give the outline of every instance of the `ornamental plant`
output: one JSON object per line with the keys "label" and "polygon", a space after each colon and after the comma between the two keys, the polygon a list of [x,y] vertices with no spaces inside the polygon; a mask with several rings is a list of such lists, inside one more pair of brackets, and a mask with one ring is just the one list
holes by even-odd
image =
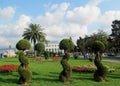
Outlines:
{"label": "ornamental plant", "polygon": [[19,81],[20,84],[25,84],[25,85],[29,83],[32,77],[32,72],[30,71],[28,58],[23,55],[25,54],[21,51],[19,54],[19,60],[21,64],[20,65],[18,68],[18,72],[20,76]]}
{"label": "ornamental plant", "polygon": [[64,82],[68,82],[70,78],[71,74],[71,68],[67,61],[69,60],[70,55],[67,53],[66,52],[61,61],[61,66],[62,64],[63,69],[59,76],[59,81]]}
{"label": "ornamental plant", "polygon": [[44,53],[45,59],[48,59],[50,56],[50,52],[46,51]]}
{"label": "ornamental plant", "polygon": [[78,66],[73,66],[72,69],[72,71],[81,72],[93,72],[97,69],[94,67],[90,67]]}
{"label": "ornamental plant", "polygon": [[18,68],[18,72],[20,76],[19,78],[19,82],[18,80],[19,84],[25,84],[25,85],[29,83],[32,77],[32,72],[30,71],[29,62],[27,57],[25,57],[24,52],[25,50],[30,49],[31,46],[28,40],[24,39],[20,39],[22,40],[18,41],[17,45],[16,43],[16,47],[18,50],[22,50],[19,52],[19,57],[18,55],[19,59],[20,63],[21,63]]}
{"label": "ornamental plant", "polygon": [[92,50],[94,51],[95,55],[94,64],[96,65],[97,69],[94,74],[94,80],[100,82],[106,81],[105,78],[107,74],[108,70],[107,69],[102,63],[101,61],[102,57],[101,57],[103,50],[104,52],[105,46],[101,41],[95,41],[92,46]]}

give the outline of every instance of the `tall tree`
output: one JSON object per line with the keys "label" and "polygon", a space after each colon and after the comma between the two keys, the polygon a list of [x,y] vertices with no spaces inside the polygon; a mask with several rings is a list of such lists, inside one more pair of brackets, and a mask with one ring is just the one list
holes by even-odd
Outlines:
{"label": "tall tree", "polygon": [[[109,36],[108,35],[107,33],[102,30],[98,30],[98,32],[97,33],[93,33],[90,37],[91,37],[91,42],[95,41],[99,41],[98,40],[102,42],[103,42],[103,43],[106,47],[107,50],[108,46],[108,41],[107,41]],[[90,43],[89,41],[88,45]]]}
{"label": "tall tree", "polygon": [[89,36],[87,35],[83,38],[79,37],[79,39],[77,41],[77,47],[79,50],[84,56],[85,58],[85,53],[90,52],[92,51],[91,47],[93,46],[91,46],[94,41],[98,41],[98,40],[102,42],[103,42],[106,47],[107,50],[108,42],[107,40],[108,38],[109,37],[107,33],[101,30],[97,30],[99,31],[96,33],[94,33]]}
{"label": "tall tree", "polygon": [[85,58],[85,53],[86,51],[85,46],[85,42],[84,38],[79,37],[79,39],[77,41],[77,45],[78,51],[82,53]]}
{"label": "tall tree", "polygon": [[22,36],[25,38],[23,39],[31,40],[29,41],[33,42],[34,48],[34,56],[36,56],[35,53],[35,47],[36,43],[41,41],[45,41],[45,35],[47,34],[43,33],[43,30],[39,24],[33,24],[31,23],[28,28],[25,28],[25,30]]}
{"label": "tall tree", "polygon": [[112,38],[108,40],[112,43],[113,47],[115,47],[117,52],[119,51],[120,47],[120,20],[115,20],[113,21],[111,27],[112,25],[112,29],[110,30],[112,30],[112,34],[110,35],[111,37]]}

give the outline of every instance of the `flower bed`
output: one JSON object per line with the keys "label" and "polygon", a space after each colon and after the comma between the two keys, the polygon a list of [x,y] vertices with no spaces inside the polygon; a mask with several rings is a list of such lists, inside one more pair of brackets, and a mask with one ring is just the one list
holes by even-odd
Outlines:
{"label": "flower bed", "polygon": [[[85,72],[94,72],[97,68],[93,65],[85,65],[81,66],[74,66],[72,67],[72,71]],[[116,71],[116,68],[114,67],[110,67],[106,65],[105,65],[108,70],[108,72],[112,72]]]}
{"label": "flower bed", "polygon": [[97,69],[95,68],[86,67],[80,66],[73,66],[72,69],[72,71],[76,71],[83,72],[93,72]]}
{"label": "flower bed", "polygon": [[5,65],[0,65],[0,72],[10,72],[17,71],[18,67],[18,65],[16,64],[3,64]]}

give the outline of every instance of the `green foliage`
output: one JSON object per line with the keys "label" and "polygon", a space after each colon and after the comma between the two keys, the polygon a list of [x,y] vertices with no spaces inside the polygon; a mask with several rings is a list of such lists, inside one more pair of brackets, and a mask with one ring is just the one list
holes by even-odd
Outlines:
{"label": "green foliage", "polygon": [[21,79],[21,81],[23,77],[23,81],[24,80],[26,80],[22,82],[29,82],[30,81],[32,77],[32,72],[28,69],[30,68],[25,68],[20,65],[18,69],[18,71],[21,77],[22,77]]}
{"label": "green foliage", "polygon": [[89,59],[92,63],[94,61],[94,57],[90,57]]}
{"label": "green foliage", "polygon": [[94,78],[95,80],[100,82],[105,81],[105,78],[108,72],[107,66],[106,68],[104,65],[100,62],[102,61],[99,61],[95,60],[95,63],[97,67],[97,69],[94,74]]}
{"label": "green foliage", "polygon": [[92,45],[92,50],[95,52],[99,52],[97,51],[103,52],[105,48],[105,45],[100,41],[95,41]]}
{"label": "green foliage", "polygon": [[19,81],[20,84],[25,84],[30,82],[28,81],[30,81],[32,77],[32,73],[29,68],[28,64],[29,64],[28,58],[24,56],[24,54],[25,53],[21,52],[19,54],[19,60],[21,64],[20,65],[18,69],[18,72],[20,76]]}
{"label": "green foliage", "polygon": [[110,34],[110,38],[108,40],[111,46],[110,45],[110,50],[112,47],[116,49],[115,50],[114,52],[119,53],[120,45],[120,20],[115,20],[111,22],[113,23],[111,24],[112,28],[111,31],[113,32]]}
{"label": "green foliage", "polygon": [[26,67],[29,63],[28,58],[24,56],[24,54],[25,53],[21,52],[19,54],[19,60],[21,63],[22,64],[26,65]]}
{"label": "green foliage", "polygon": [[64,49],[64,50],[69,52],[74,50],[75,45],[74,44],[72,41],[73,40],[68,39],[64,39],[60,41],[59,45],[60,49]]}
{"label": "green foliage", "polygon": [[[46,34],[42,32],[43,30],[39,24],[33,24],[31,23],[28,28],[25,28],[25,30],[22,36],[25,38],[23,39],[31,40],[29,41],[33,42],[34,48],[35,51],[35,44],[38,42],[45,41],[45,36]],[[34,57],[36,54],[37,53],[34,53]]]}
{"label": "green foliage", "polygon": [[24,39],[22,39],[18,41],[16,45],[16,48],[19,50],[23,50],[23,51],[27,49],[30,49],[31,47],[31,45],[28,40]]}
{"label": "green foliage", "polygon": [[79,56],[75,54],[74,57],[76,59],[78,59]]}
{"label": "green foliage", "polygon": [[48,59],[50,56],[50,52],[46,51],[44,53],[45,59]]}
{"label": "green foliage", "polygon": [[68,53],[64,53],[66,54],[62,57],[65,59],[69,60],[70,56],[70,54]]}
{"label": "green foliage", "polygon": [[59,76],[59,80],[62,82],[68,82],[70,78],[71,74],[71,68],[67,61],[68,61],[68,60],[70,56],[68,53],[65,53],[65,54],[61,61],[61,66],[62,64],[63,69]]}
{"label": "green foliage", "polygon": [[109,46],[108,41],[108,37],[109,37],[107,33],[101,30],[97,30],[99,31],[96,33],[94,33],[89,36],[87,35],[83,38],[79,37],[79,39],[77,41],[77,50],[83,53],[82,54],[84,54],[84,53],[90,51],[88,52],[92,52],[92,51],[91,47],[92,49],[91,45],[92,45],[94,41],[100,41],[106,46],[105,49],[108,50],[108,44]]}
{"label": "green foliage", "polygon": [[43,52],[45,49],[45,45],[42,43],[37,43],[35,46],[35,50],[39,52]]}

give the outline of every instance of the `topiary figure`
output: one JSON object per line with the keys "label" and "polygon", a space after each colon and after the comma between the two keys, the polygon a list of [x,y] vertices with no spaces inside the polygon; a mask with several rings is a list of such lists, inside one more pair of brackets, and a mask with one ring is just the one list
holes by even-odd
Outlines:
{"label": "topiary figure", "polygon": [[104,44],[100,41],[95,41],[92,46],[92,50],[93,50],[96,56],[95,57],[94,64],[96,65],[97,69],[94,74],[94,80],[100,82],[106,81],[105,80],[105,78],[107,73],[107,69],[101,62],[101,58],[102,60],[101,55],[102,53],[105,48]]}
{"label": "topiary figure", "polygon": [[62,64],[63,69],[59,76],[59,80],[62,82],[68,82],[70,78],[71,74],[71,68],[69,64],[67,62],[69,59],[70,55],[67,53],[66,52],[61,61],[61,66]]}
{"label": "topiary figure", "polygon": [[32,77],[32,72],[30,70],[29,65],[28,67],[29,63],[28,58],[23,55],[25,54],[21,51],[19,54],[19,60],[21,64],[20,65],[18,68],[18,72],[20,76],[19,80],[19,84],[26,84],[24,85],[28,84]]}
{"label": "topiary figure", "polygon": [[18,57],[19,57],[19,60],[21,64],[20,65],[18,68],[18,72],[20,76],[18,83],[19,81],[19,84],[26,84],[24,85],[28,84],[32,77],[32,72],[30,71],[28,58],[24,56],[23,50],[24,51],[28,49],[30,49],[31,46],[28,40],[24,39],[22,39],[18,41],[16,45],[16,48],[19,50],[21,50]]}

